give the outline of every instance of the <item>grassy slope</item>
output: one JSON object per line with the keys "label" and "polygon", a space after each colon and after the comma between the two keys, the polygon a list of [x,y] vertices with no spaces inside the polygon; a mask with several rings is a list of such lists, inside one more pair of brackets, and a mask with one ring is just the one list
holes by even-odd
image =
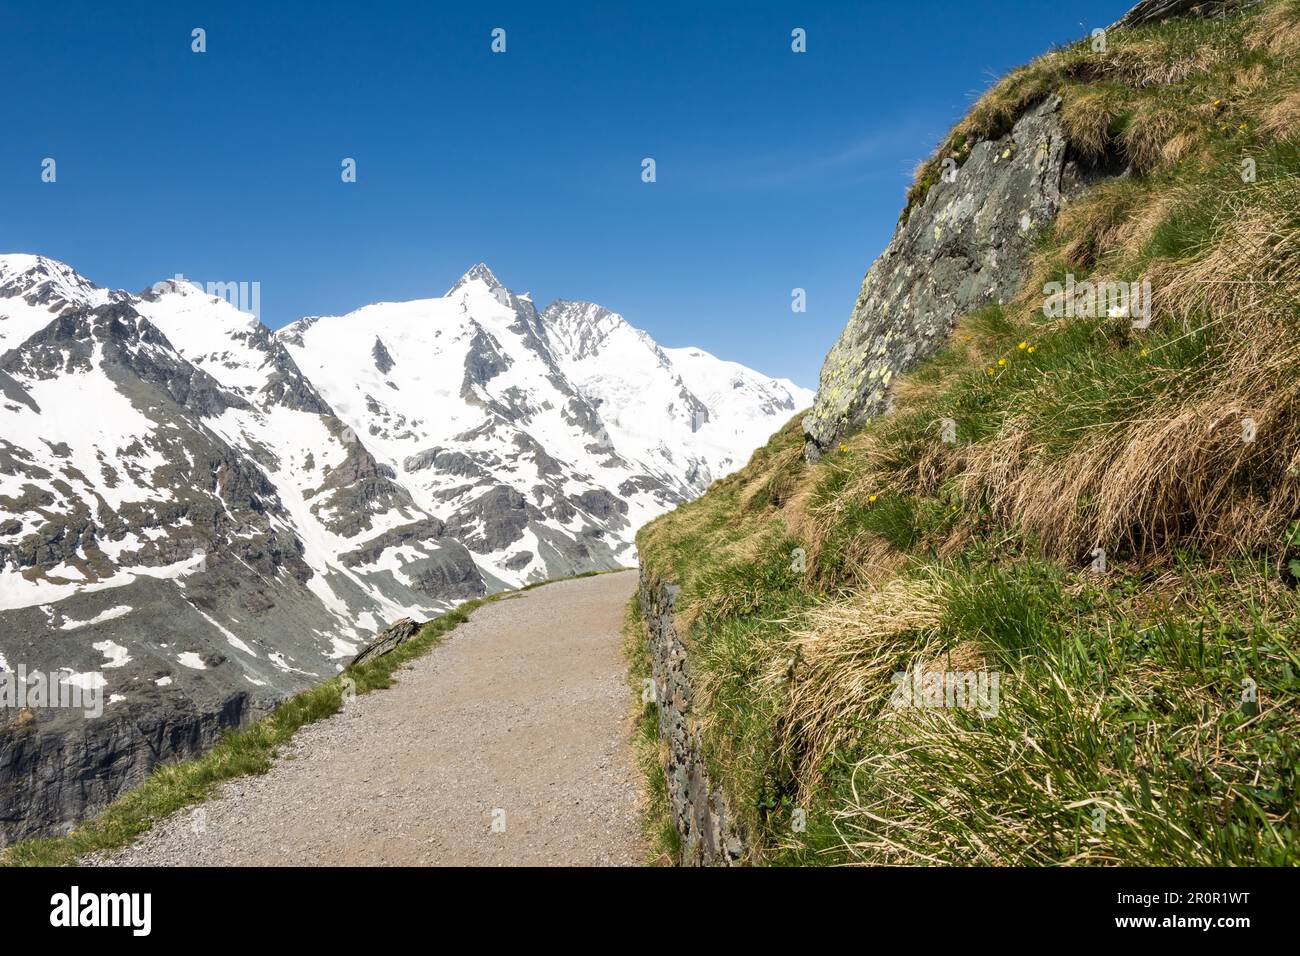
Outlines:
{"label": "grassy slope", "polygon": [[[24,841],[0,851],[0,866],[54,866],[74,864],[84,854],[121,848],[175,812],[213,797],[217,785],[241,776],[269,771],[279,750],[290,742],[299,728],[334,715],[342,708],[346,680],[351,679],[356,695],[389,687],[395,682],[394,673],[407,663],[427,653],[482,606],[553,582],[547,580],[464,603],[426,624],[417,635],[389,653],[358,666],[350,667],[331,679],[289,698],[266,717],[243,728],[227,732],[212,749],[199,757],[159,765],[144,782],[117,799],[95,817],[80,824],[68,836]],[[608,572],[586,572],[577,578]]]}
{"label": "grassy slope", "polygon": [[[964,319],[949,347],[896,384],[894,412],[870,423],[815,467],[802,463],[800,423],[792,421],[740,472],[642,531],[638,544],[648,573],[683,584],[680,623],[690,645],[707,761],[753,834],[756,861],[901,863],[1300,864],[1296,766],[1300,751],[1300,597],[1300,154],[1300,2],[1285,0],[1225,22],[1178,22],[1110,36],[1105,53],[1081,44],[1052,52],[1000,82],[920,171],[909,200],[919,200],[945,154],[961,159],[971,140],[1009,128],[1017,113],[1049,90],[1063,95],[1066,126],[1077,149],[1125,157],[1137,174],[1102,186],[1069,207],[1042,241],[1022,298]],[[1071,273],[1078,279],[1152,279],[1155,323],[1136,331],[1127,319],[1043,317],[1042,285]],[[890,707],[891,675],[919,664],[947,671],[991,670],[1001,675],[999,712]],[[1257,181],[1242,181],[1242,159],[1255,159]],[[956,422],[956,442],[941,440],[942,420]],[[1254,418],[1255,440],[1242,441],[1244,417]],[[807,812],[806,831],[792,827],[796,808]]]}

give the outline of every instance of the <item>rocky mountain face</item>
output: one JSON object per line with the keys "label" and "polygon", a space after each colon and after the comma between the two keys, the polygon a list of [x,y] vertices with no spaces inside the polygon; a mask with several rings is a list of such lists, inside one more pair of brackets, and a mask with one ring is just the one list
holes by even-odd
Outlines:
{"label": "rocky mountain face", "polygon": [[891,379],[936,351],[947,340],[957,319],[990,304],[1001,304],[1018,292],[1025,278],[1033,237],[1039,228],[1054,221],[1062,205],[1099,178],[1117,172],[1081,162],[1069,148],[1059,120],[1060,98],[1051,97],[1024,114],[1005,137],[976,143],[959,169],[954,160],[917,206],[905,212],[887,248],[868,270],[848,324],[823,363],[815,405],[804,421],[807,455],[812,461],[854,426],[886,409]]}
{"label": "rocky mountain face", "polygon": [[[811,395],[694,350],[665,350],[600,307],[559,303],[541,313],[477,265],[443,298],[375,305],[343,317],[305,319],[279,332],[186,282],[164,282],[138,295],[99,288],[62,263],[36,256],[0,255],[0,677],[9,689],[0,704],[0,838],[6,841],[63,829],[140,779],[160,760],[201,751],[221,733],[340,668],[375,631],[400,618],[427,619],[461,600],[528,581],[635,562],[631,537],[639,525],[737,466]],[[28,691],[40,685],[99,694],[102,715],[44,703]],[[629,383],[653,383],[662,407],[637,406],[659,428],[652,440],[630,415]],[[615,351],[625,338],[641,351]]]}
{"label": "rocky mountain face", "polygon": [[[942,173],[919,201],[905,209],[888,246],[868,269],[847,325],[823,362],[814,406],[804,420],[805,456],[813,462],[856,426],[887,409],[891,379],[935,352],[948,339],[957,319],[992,304],[1002,304],[1019,291],[1026,277],[1034,238],[1041,228],[1054,222],[1064,204],[1107,177],[1125,175],[1125,163],[1083,158],[1069,143],[1060,119],[1061,98],[1050,95],[1026,111],[1004,135],[970,144],[965,156],[946,157]],[[1181,15],[1215,17],[1247,4],[1235,0],[1141,0],[1110,29],[1152,24]]]}
{"label": "rocky mountain face", "polygon": [[478,264],[440,298],[372,305],[345,316],[306,318],[276,335],[337,414],[424,509],[443,516],[450,534],[470,549],[487,582],[516,586],[530,581],[634,563],[634,532],[650,518],[702,492],[712,481],[736,467],[811,395],[788,382],[774,380],[693,349],[665,350],[615,313],[590,303],[557,301],[539,312],[530,298],[505,288],[485,265]]}

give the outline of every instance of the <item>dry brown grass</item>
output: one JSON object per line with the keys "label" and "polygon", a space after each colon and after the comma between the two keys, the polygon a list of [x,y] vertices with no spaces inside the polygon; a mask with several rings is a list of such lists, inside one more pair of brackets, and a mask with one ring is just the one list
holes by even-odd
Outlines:
{"label": "dry brown grass", "polygon": [[[1255,725],[1267,715],[1242,722],[1237,700],[1214,683],[1185,672],[1178,653],[1165,657],[1178,638],[1166,634],[1162,653],[1108,672],[1106,681],[1084,680],[1041,659],[1026,671],[1001,674],[1000,712],[990,720],[973,720],[954,709],[886,709],[874,724],[870,747],[853,769],[850,798],[836,809],[836,829],[857,862],[873,864],[1116,865],[1222,862],[1211,835],[1226,824],[1226,810],[1258,785],[1259,750],[1274,733],[1293,738],[1297,712],[1282,700],[1264,706],[1285,721],[1266,730]],[[1258,578],[1219,580],[1232,596],[1203,622],[1211,630],[1222,620],[1267,620],[1272,628],[1285,628],[1293,615],[1294,597],[1280,581]],[[1185,615],[1189,629],[1204,610],[1206,575],[1182,577],[1168,572],[1134,594],[1124,611],[1135,621],[1166,612]],[[1154,695],[1179,721],[1149,720],[1135,737],[1129,737],[1131,722],[1107,720],[1106,710],[1144,713]],[[1167,766],[1173,755],[1198,769],[1194,779],[1173,775],[1152,783],[1151,770]],[[1265,840],[1280,843],[1289,814],[1269,813]],[[1189,811],[1210,791],[1219,810],[1208,824]],[[948,665],[940,658],[930,664],[936,669],[979,670],[978,647],[968,659]],[[1103,809],[1110,828],[1094,829],[1095,809]],[[1115,756],[1125,746],[1137,748],[1137,757],[1127,762]],[[1146,786],[1157,793],[1154,804],[1138,797]]]}
{"label": "dry brown grass", "polygon": [[1194,130],[1183,128],[1169,136],[1160,146],[1157,160],[1152,162],[1152,168],[1159,163],[1170,165],[1177,164],[1195,153],[1198,147],[1202,142],[1202,136]]}
{"label": "dry brown grass", "polygon": [[1191,51],[1181,51],[1161,39],[1153,38],[1135,41],[1117,42],[1104,57],[1101,73],[1108,78],[1136,88],[1176,84],[1191,78],[1207,74],[1229,58],[1231,51],[1225,44],[1204,44]]}
{"label": "dry brown grass", "polygon": [[[1060,252],[1065,261],[1075,267],[1090,268],[1119,247],[1126,232],[1132,229],[1132,224],[1139,208],[1139,196],[1130,183],[1124,182],[1099,187],[1065,207],[1058,216],[1057,225],[1062,241]],[[1041,281],[1032,285],[1035,295],[1042,286]],[[1047,278],[1045,269],[1042,278]]]}
{"label": "dry brown grass", "polygon": [[1247,35],[1247,46],[1256,51],[1266,51],[1275,55],[1288,56],[1300,56],[1300,2],[1296,0],[1279,0],[1261,11],[1257,22]]}
{"label": "dry brown grass", "polygon": [[[1059,826],[1075,830],[1078,809],[1103,808],[1111,822],[1137,827],[1156,814],[1140,811],[1114,791],[1096,791],[1087,768],[1062,763],[1058,754],[1049,754],[1015,718],[994,730],[971,725],[952,708],[917,708],[895,711],[879,723],[872,753],[857,764],[852,776],[851,797],[837,810],[837,829],[856,861],[878,865],[951,865],[1102,864],[1118,862],[1113,847],[1098,835],[1086,838],[1079,850],[1064,859],[1044,842],[1044,834]],[[1083,693],[1051,674],[1046,681],[1015,681],[1001,688],[1002,699],[1013,699],[1017,708],[1032,700],[1029,710],[1049,706],[1063,723],[1083,725],[1096,721],[1100,693]]]}
{"label": "dry brown grass", "polygon": [[1296,294],[1300,277],[1300,179],[1256,183],[1226,192],[1214,232],[1204,251],[1187,261],[1167,262],[1153,270],[1157,316],[1166,315],[1187,323],[1202,315],[1216,316],[1220,322],[1257,326],[1241,329],[1245,338],[1259,338],[1261,319],[1300,300]]}
{"label": "dry brown grass", "polygon": [[821,780],[821,768],[827,755],[859,738],[865,725],[876,719],[892,690],[891,675],[907,668],[915,658],[932,659],[939,655],[934,642],[946,605],[939,581],[894,578],[878,589],[864,590],[845,600],[817,607],[793,636],[794,658],[772,662],[763,681],[773,691],[786,690],[786,702],[778,722],[778,751],[805,794]]}
{"label": "dry brown grass", "polygon": [[1273,83],[1275,78],[1271,76],[1269,71],[1262,63],[1257,63],[1236,70],[1233,75],[1232,85],[1237,96],[1249,98],[1262,88],[1269,86]]}
{"label": "dry brown grass", "polygon": [[[1196,544],[1222,556],[1275,545],[1300,508],[1300,379],[1294,374],[1300,360],[1300,181],[1284,180],[1229,191],[1216,228],[1203,248],[1186,260],[1155,263],[1151,269],[1156,315],[1192,334],[1213,335],[1217,362],[1209,369],[1159,371],[1160,349],[1151,354],[1154,382],[1126,421],[1107,420],[1082,431],[1064,460],[1046,454],[1029,418],[1013,415],[991,441],[965,448],[956,479],[962,498],[987,502],[997,515],[1033,534],[1048,553],[1075,560],[1097,546],[1131,548],[1136,554],[1151,554],[1175,541]],[[1075,229],[1089,235],[1088,223],[1104,222],[1105,242],[1120,244],[1112,217],[1092,214],[1089,207],[1077,207]],[[1254,436],[1246,441],[1247,419],[1253,420]]]}
{"label": "dry brown grass", "polygon": [[1280,140],[1292,138],[1300,134],[1300,89],[1296,89],[1284,96],[1270,103],[1258,112],[1260,130],[1275,139]]}
{"label": "dry brown grass", "polygon": [[759,472],[746,482],[740,493],[740,503],[743,511],[751,511],[760,499],[766,507],[782,508],[797,491],[804,468],[803,445],[794,444],[775,453]]}
{"label": "dry brown grass", "polygon": [[963,143],[968,147],[976,141],[1004,135],[1024,113],[1049,93],[1042,79],[1053,71],[1058,53],[1049,53],[1010,73],[996,83],[980,97],[967,115],[955,125],[945,142],[956,144]]}
{"label": "dry brown grass", "polygon": [[1124,258],[1134,259],[1146,248],[1157,231],[1180,201],[1180,191],[1176,187],[1168,186],[1161,189],[1144,191],[1126,219],[1118,225],[1113,234],[1113,243],[1105,251]]}
{"label": "dry brown grass", "polygon": [[1065,99],[1061,114],[1061,121],[1070,142],[1081,154],[1095,161],[1103,160],[1110,152],[1112,143],[1111,132],[1113,124],[1121,109],[1119,99],[1113,91],[1084,88],[1081,92],[1076,92]]}
{"label": "dry brown grass", "polygon": [[[1138,555],[1152,556],[1176,541],[1198,544],[1211,553],[1229,555],[1265,547],[1279,540],[1289,520],[1300,508],[1300,483],[1286,477],[1286,470],[1300,463],[1300,448],[1290,410],[1300,393],[1294,385],[1275,397],[1256,390],[1249,394],[1224,393],[1184,405],[1149,408],[1123,432],[1099,439],[1070,454],[1065,461],[1050,461],[1028,449],[1024,433],[1013,425],[993,442],[974,450],[959,483],[967,494],[984,493],[997,514],[1031,532],[1049,554],[1079,561],[1095,547],[1125,547]],[[1271,494],[1244,494],[1241,488],[1246,473],[1268,474],[1274,487]],[[1259,435],[1254,442],[1242,441],[1243,417],[1254,417]]]}

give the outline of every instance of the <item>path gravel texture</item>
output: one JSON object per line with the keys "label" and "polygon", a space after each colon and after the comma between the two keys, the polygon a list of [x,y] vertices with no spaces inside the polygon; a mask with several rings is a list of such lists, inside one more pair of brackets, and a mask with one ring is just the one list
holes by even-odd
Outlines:
{"label": "path gravel texture", "polygon": [[638,783],[629,748],[629,698],[620,646],[624,608],[638,581],[633,571],[553,583],[482,607],[430,653],[397,672],[397,685],[356,698],[338,716],[304,727],[267,774],[226,783],[212,801],[174,816],[121,852],[86,859],[91,865],[634,865],[644,858],[637,825]]}

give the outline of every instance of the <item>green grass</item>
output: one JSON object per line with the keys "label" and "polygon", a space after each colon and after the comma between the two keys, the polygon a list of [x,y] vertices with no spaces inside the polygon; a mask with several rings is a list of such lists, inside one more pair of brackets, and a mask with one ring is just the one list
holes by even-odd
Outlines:
{"label": "green grass", "polygon": [[[1206,426],[1147,441],[1150,423],[1228,418],[1260,407],[1300,375],[1300,276],[1285,250],[1264,263],[1226,261],[1233,277],[1264,268],[1288,281],[1253,314],[1216,314],[1214,296],[1141,330],[1107,318],[1048,319],[1038,285],[1067,275],[1135,281],[1154,268],[1166,277],[1225,248],[1224,225],[1252,215],[1274,216],[1269,248],[1293,247],[1295,211],[1276,205],[1300,175],[1300,149],[1294,141],[1267,142],[1254,132],[1253,110],[1290,81],[1285,57],[1247,48],[1254,14],[1230,21],[1174,22],[1113,37],[1111,54],[1098,59],[1076,44],[1013,73],[959,125],[938,155],[966,155],[973,140],[1006,131],[1033,98],[1057,90],[1071,107],[1093,93],[1114,108],[1102,148],[1122,155],[1183,131],[1194,137],[1186,150],[1096,189],[1038,237],[1033,281],[1018,299],[963,318],[950,344],[893,384],[895,405],[811,466],[801,460],[798,416],[740,471],[641,531],[637,542],[650,579],[681,584],[677,608],[695,687],[693,718],[710,774],[750,834],[749,860],[771,864],[1300,865],[1300,592],[1300,522],[1285,465],[1300,444],[1294,411],[1284,406],[1270,421],[1271,456],[1229,440],[1177,460],[1191,463],[1157,490],[1130,458],[1126,488],[1070,483],[1089,463],[1130,442],[1150,459],[1184,453]],[[893,709],[871,663],[933,666],[958,654],[1001,676],[997,715],[952,709]],[[890,582],[931,585],[941,597],[941,621],[923,634],[886,635],[826,624],[818,609],[873,603]],[[802,665],[794,649],[816,619],[821,646],[838,648],[823,711],[793,708]],[[815,769],[806,767],[810,719],[834,730],[835,747]],[[1238,175],[1243,154],[1258,159],[1259,183],[1245,185]],[[935,170],[929,166],[908,199],[920,202]],[[956,422],[956,443],[940,443],[938,425]],[[791,570],[796,548],[808,555],[808,574]],[[1107,552],[1107,571],[1090,567],[1096,545]],[[1116,511],[1116,501],[1146,503],[1147,510]],[[1236,525],[1214,523],[1219,513],[1241,515]],[[1143,82],[1166,70],[1173,82]],[[1264,333],[1270,348],[1249,348]]]}
{"label": "green grass", "polygon": [[[466,602],[426,624],[417,635],[386,655],[347,669],[331,679],[299,693],[279,704],[272,713],[248,726],[225,733],[210,750],[198,757],[160,765],[138,786],[118,798],[96,816],[78,825],[67,836],[22,841],[0,851],[0,866],[61,866],[74,864],[82,855],[121,848],[176,812],[211,798],[219,784],[242,776],[264,773],[270,769],[278,753],[302,726],[336,715],[343,706],[344,680],[351,679],[358,695],[393,686],[396,670],[427,653],[482,606],[554,582],[543,581]],[[607,572],[585,572],[579,578]]]}
{"label": "green grass", "polygon": [[[1143,587],[1131,577],[1066,596],[1055,568],[1029,564],[1010,574],[969,573],[953,602],[951,628],[965,640],[977,635],[1001,650],[1004,684],[1000,712],[990,719],[959,710],[921,717],[900,760],[899,741],[887,735],[867,737],[852,770],[859,808],[845,828],[846,842],[890,862],[1037,864],[1078,863],[1137,865],[1297,865],[1300,861],[1295,791],[1297,680],[1293,661],[1295,600],[1288,602],[1286,618],[1247,598],[1218,575],[1186,587],[1187,607],[1144,615],[1131,600]],[[1261,705],[1242,704],[1242,680],[1255,681]],[[1261,569],[1240,567],[1237,572],[1249,580]],[[1188,566],[1183,571],[1199,578],[1206,569]]]}

